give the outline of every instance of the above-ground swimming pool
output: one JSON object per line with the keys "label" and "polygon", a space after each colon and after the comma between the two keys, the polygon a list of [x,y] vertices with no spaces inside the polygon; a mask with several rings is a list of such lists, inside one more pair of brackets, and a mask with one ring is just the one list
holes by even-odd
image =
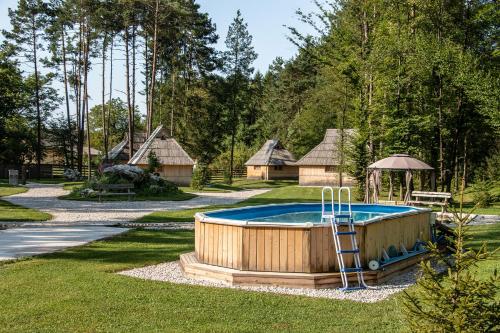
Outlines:
{"label": "above-ground swimming pool", "polygon": [[[204,221],[224,221],[236,224],[263,224],[267,223],[272,224],[292,224],[296,225],[313,223],[314,224],[320,224],[326,222],[321,220],[321,204],[306,204],[284,204],[257,206],[222,210],[205,213],[197,215]],[[421,211],[418,208],[406,206],[393,206],[362,204],[351,204],[354,223],[371,223],[390,216],[399,216]],[[339,212],[345,213],[348,212],[348,205],[344,204],[340,207],[335,204],[335,211],[338,215]],[[327,215],[331,212],[331,209],[326,211]]]}
{"label": "above-ground swimming pool", "polygon": [[[332,286],[341,281],[337,275],[339,270],[330,223],[321,223],[321,203],[297,203],[256,206],[199,213],[195,214],[195,252],[190,259],[191,263],[185,262],[184,268],[187,274],[219,277],[230,273],[231,278],[225,278],[227,282],[244,284],[267,283],[286,285],[303,285],[309,283],[311,287]],[[431,213],[429,209],[401,206],[389,206],[369,204],[352,204],[356,235],[362,265],[366,269],[370,260],[382,260],[382,253],[390,247],[412,249],[416,242],[430,240],[431,234],[430,223]],[[341,248],[350,248],[349,236],[340,236]],[[353,259],[352,255],[344,255],[345,267],[351,267]],[[396,265],[404,268],[416,261],[404,260]],[[347,226],[340,225],[339,231],[347,231]],[[344,214],[348,211],[347,204],[341,208]],[[294,278],[290,277],[289,273],[295,273]],[[225,271],[220,269],[230,269],[229,273]],[[336,213],[339,207],[335,205]]]}

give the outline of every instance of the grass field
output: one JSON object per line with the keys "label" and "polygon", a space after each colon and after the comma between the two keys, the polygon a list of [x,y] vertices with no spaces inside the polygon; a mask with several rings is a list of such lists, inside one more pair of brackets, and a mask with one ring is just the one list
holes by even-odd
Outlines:
{"label": "grass field", "polygon": [[203,190],[197,190],[190,187],[182,187],[181,189],[188,192],[222,192],[239,191],[252,189],[271,188],[277,188],[286,186],[297,185],[299,182],[292,180],[272,180],[268,181],[260,180],[249,180],[245,178],[236,178],[231,185],[226,184],[221,182],[214,182],[205,187]]}
{"label": "grass field", "polygon": [[[196,194],[188,193],[180,191],[176,193],[171,193],[152,195],[145,195],[140,193],[136,195],[131,197],[131,201],[180,201],[189,200],[196,197]],[[99,201],[98,197],[82,197],[75,193],[70,193],[70,194],[58,197],[60,199],[64,200],[87,201]],[[100,201],[128,201],[128,196],[123,195],[119,195],[115,196],[111,195],[112,196],[103,196]]]}
{"label": "grass field", "polygon": [[269,192],[252,197],[239,203],[228,205],[215,205],[204,208],[198,208],[173,211],[163,211],[155,212],[138,219],[137,222],[153,223],[172,222],[193,222],[195,212],[214,210],[228,208],[245,207],[243,206],[259,205],[275,203],[298,202],[313,202],[319,200],[316,198],[321,198],[321,188],[311,187],[288,186],[286,187],[276,188]]}
{"label": "grass field", "polygon": [[24,193],[25,192],[29,190],[25,187],[21,186],[13,186],[8,184],[2,183],[0,183],[0,197],[7,196],[20,193]]}
{"label": "grass field", "polygon": [[[404,319],[401,313],[401,293],[387,300],[371,304],[348,301],[320,299],[195,286],[177,285],[165,282],[145,281],[112,273],[118,271],[178,259],[179,254],[193,250],[193,231],[148,231],[140,230],[131,232],[103,241],[95,242],[85,246],[27,260],[0,265],[0,303],[2,307],[0,314],[0,331],[9,332],[35,331],[40,332],[58,331],[85,332],[105,331],[110,332],[136,331],[201,332],[261,332],[265,331],[290,332],[399,332],[404,330]],[[493,240],[491,245],[499,247],[500,225],[474,227],[475,245],[481,240]],[[488,272],[498,265],[498,260],[481,262],[481,272]]]}
{"label": "grass field", "polygon": [[[230,205],[219,205],[192,209],[173,211],[161,211],[152,213],[137,220],[139,222],[155,223],[170,222],[192,222],[194,219],[194,213],[201,211],[207,211],[228,208],[232,208],[256,205],[260,205],[276,203],[305,202],[319,202],[321,199],[321,187],[302,187],[294,185],[286,185],[286,186],[274,188],[269,192],[255,196],[239,203]],[[500,203],[494,203],[491,207],[485,208],[478,208],[473,212],[476,214],[487,214],[500,215]],[[465,211],[470,210],[474,205],[468,200],[464,206]],[[435,211],[440,211],[440,207],[435,207]],[[355,192],[351,195],[355,198]],[[343,196],[343,202],[347,198]],[[471,200],[470,197],[465,199]]]}
{"label": "grass field", "polygon": [[[36,210],[13,204],[4,200],[0,200],[0,221],[10,221],[14,222],[29,221],[45,221],[50,219],[52,215],[45,213]],[[0,183],[0,197],[2,197],[25,192],[29,189],[21,186],[12,186],[4,183]]]}

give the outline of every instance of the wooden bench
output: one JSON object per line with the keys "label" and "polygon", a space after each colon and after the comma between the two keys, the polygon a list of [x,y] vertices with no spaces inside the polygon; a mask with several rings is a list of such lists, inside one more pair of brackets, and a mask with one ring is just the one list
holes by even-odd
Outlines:
{"label": "wooden bench", "polygon": [[97,191],[98,191],[97,195],[100,202],[102,196],[121,196],[125,195],[128,196],[128,200],[130,201],[131,200],[131,196],[136,195],[136,194],[137,193],[130,191],[134,189],[134,185],[132,184],[98,184],[97,187]]}
{"label": "wooden bench", "polygon": [[447,192],[432,192],[416,191],[412,191],[410,200],[407,204],[414,205],[427,205],[431,206],[435,205],[437,206],[441,206],[441,213],[446,212],[448,204],[452,197],[451,193]]}

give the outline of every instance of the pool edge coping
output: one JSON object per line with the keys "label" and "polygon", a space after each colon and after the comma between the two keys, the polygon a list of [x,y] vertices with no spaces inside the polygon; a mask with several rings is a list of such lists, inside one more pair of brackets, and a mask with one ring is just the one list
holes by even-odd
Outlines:
{"label": "pool edge coping", "polygon": [[[309,222],[305,223],[294,223],[278,222],[274,223],[264,222],[258,222],[247,220],[237,220],[231,219],[210,217],[206,215],[206,212],[197,212],[194,216],[196,221],[203,223],[214,223],[227,225],[253,227],[272,227],[305,228],[324,227],[329,225],[329,223],[313,223]],[[432,209],[428,208],[401,205],[399,206],[413,209],[410,211],[389,214],[382,216],[373,218],[353,224],[356,226],[364,226],[384,220],[399,218],[399,217],[406,216],[416,215],[423,212],[432,212]],[[224,211],[231,211],[263,207],[274,206],[308,205],[316,205],[319,203],[307,202],[308,203],[300,202],[294,202],[290,203],[277,203],[231,208],[213,210],[209,213],[214,213]],[[375,203],[371,204],[357,203],[352,203],[353,206],[358,205],[394,206],[392,205],[384,205]]]}

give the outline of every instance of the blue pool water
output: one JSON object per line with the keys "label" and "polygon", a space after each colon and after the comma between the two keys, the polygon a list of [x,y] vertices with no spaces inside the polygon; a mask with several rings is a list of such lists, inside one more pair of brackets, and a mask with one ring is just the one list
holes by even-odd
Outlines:
{"label": "blue pool water", "polygon": [[[204,216],[209,218],[240,221],[250,223],[301,223],[312,223],[314,224],[321,223],[321,204],[283,204],[281,205],[272,205],[248,207],[233,209],[229,209],[205,213]],[[352,204],[353,220],[358,223],[378,220],[384,217],[392,215],[399,215],[416,211],[418,208],[403,206],[390,206],[367,204]],[[349,211],[347,205],[342,205],[342,213]],[[338,215],[339,210],[339,206],[335,204],[335,210]]]}

